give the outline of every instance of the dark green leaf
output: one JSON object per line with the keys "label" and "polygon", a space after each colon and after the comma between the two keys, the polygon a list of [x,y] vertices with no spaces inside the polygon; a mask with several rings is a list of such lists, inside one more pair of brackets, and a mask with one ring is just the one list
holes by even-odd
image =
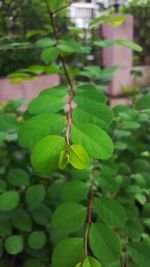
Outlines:
{"label": "dark green leaf", "polygon": [[64,100],[56,96],[46,95],[40,95],[40,96],[32,100],[29,104],[28,109],[29,113],[37,115],[43,113],[55,113],[61,110],[64,106],[65,105]]}
{"label": "dark green leaf", "polygon": [[52,266],[55,267],[75,267],[76,264],[82,259],[83,255],[84,243],[82,238],[68,238],[58,243],[54,249],[52,256]]}
{"label": "dark green leaf", "polygon": [[38,185],[33,185],[28,188],[25,195],[26,200],[27,204],[32,206],[35,205],[39,204],[40,203],[44,200],[46,194],[45,189],[46,188],[42,185],[40,185],[36,184]]}
{"label": "dark green leaf", "polygon": [[28,244],[30,247],[30,248],[38,250],[39,249],[40,249],[45,245],[46,241],[46,236],[44,232],[42,231],[35,231],[31,233],[28,238]]}
{"label": "dark green leaf", "polygon": [[150,266],[150,252],[149,254],[150,249],[150,245],[144,241],[141,242],[133,243],[128,247],[128,252],[132,260],[136,263],[137,267],[143,267],[141,266],[148,267]]}
{"label": "dark green leaf", "polygon": [[44,50],[43,51],[41,54],[41,56],[40,56],[42,61],[47,64],[52,63],[56,60],[59,54],[58,49],[55,47],[50,47],[52,48],[47,48]]}
{"label": "dark green leaf", "polygon": [[86,198],[88,193],[88,189],[89,189],[87,185],[83,182],[79,181],[72,181],[68,182],[65,182],[65,183],[62,188],[61,193],[61,195],[63,199],[63,201],[77,201],[77,202],[82,200]]}
{"label": "dark green leaf", "polygon": [[139,110],[150,109],[150,95],[146,95],[142,97],[137,101],[137,102],[135,106],[137,110]]}
{"label": "dark green leaf", "polygon": [[64,138],[60,136],[51,135],[43,138],[35,145],[32,151],[31,160],[33,168],[38,172],[44,172],[42,173],[50,172],[58,168],[60,155],[61,151],[65,148],[66,143]]}
{"label": "dark green leaf", "polygon": [[92,225],[90,229],[90,247],[94,255],[98,258],[101,263],[103,267],[107,267],[119,260],[121,252],[121,246],[120,241],[118,237],[115,232],[106,226],[100,223],[92,224]]}
{"label": "dark green leaf", "polygon": [[19,202],[19,193],[16,191],[9,191],[2,193],[0,196],[0,211],[10,211],[14,209],[18,206]]}
{"label": "dark green leaf", "polygon": [[119,227],[123,227],[123,226],[125,223],[126,219],[126,215],[123,207],[116,201],[110,198],[106,197],[98,197],[100,198],[96,198],[94,202],[95,211],[98,215],[101,220],[108,225],[115,228]]}
{"label": "dark green leaf", "polygon": [[7,179],[10,184],[17,186],[28,186],[30,183],[30,179],[28,174],[25,170],[17,168],[18,169],[10,169],[10,170],[7,176]]}
{"label": "dark green leaf", "polygon": [[25,210],[21,209],[20,209],[16,211],[15,212],[12,216],[12,220],[14,227],[22,231],[29,232],[32,230],[32,221],[30,216]]}
{"label": "dark green leaf", "polygon": [[23,250],[23,240],[22,236],[18,235],[13,235],[9,237],[5,240],[5,249],[9,254],[14,255],[18,254],[19,253]]}
{"label": "dark green leaf", "polygon": [[52,114],[42,114],[29,119],[21,128],[18,135],[19,139],[19,142],[23,147],[32,148],[41,138],[51,134],[60,134],[63,129],[65,126],[65,117],[64,117],[60,115]]}
{"label": "dark green leaf", "polygon": [[87,210],[86,209],[84,206],[75,202],[68,202],[66,203],[61,205],[57,208],[53,214],[52,219],[52,225],[55,231],[58,231],[64,234],[67,233],[71,233],[75,232],[80,229],[83,225],[86,219]]}
{"label": "dark green leaf", "polygon": [[110,138],[103,130],[96,126],[92,124],[88,123],[82,123],[75,125],[72,126],[71,133],[71,138],[73,142],[74,143],[78,143],[82,145],[87,151],[90,157],[92,157],[96,159],[107,159],[111,157],[113,153],[113,144]]}

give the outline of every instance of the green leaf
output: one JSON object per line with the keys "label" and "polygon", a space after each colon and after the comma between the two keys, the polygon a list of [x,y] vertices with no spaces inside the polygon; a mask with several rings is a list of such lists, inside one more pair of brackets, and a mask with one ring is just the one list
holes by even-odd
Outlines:
{"label": "green leaf", "polygon": [[48,2],[50,9],[54,11],[58,9],[64,5],[69,1],[67,0],[48,0]]}
{"label": "green leaf", "polygon": [[41,138],[51,134],[60,134],[63,129],[65,126],[65,117],[60,115],[54,114],[42,114],[32,118],[25,122],[25,123],[21,128],[18,135],[20,145],[24,147],[31,148],[38,142]]}
{"label": "green leaf", "polygon": [[59,97],[64,97],[68,94],[67,93],[68,88],[62,85],[57,85],[57,86],[43,90],[42,91],[40,94],[40,96],[43,95],[49,95]]}
{"label": "green leaf", "polygon": [[124,230],[125,235],[132,239],[140,239],[141,236],[143,232],[143,228],[142,225],[139,220],[135,219],[131,219],[133,220],[128,220],[125,225]]}
{"label": "green leaf", "polygon": [[93,90],[90,85],[83,85],[85,86],[81,86],[77,88],[76,89],[76,95],[79,96],[85,97],[83,98],[87,100],[86,101],[90,100],[94,101],[98,103],[101,102],[101,103],[106,102],[106,98],[104,94],[101,92],[94,91],[97,89],[93,88],[95,89]]}
{"label": "green leaf", "polygon": [[81,43],[78,42],[73,40],[74,41],[70,40],[61,40],[59,45],[58,47],[62,53],[68,54],[79,53],[89,53],[90,49],[90,48],[85,46],[83,47]]}
{"label": "green leaf", "polygon": [[97,40],[93,42],[94,45],[100,47],[106,48],[111,47],[113,46],[115,41],[114,40],[110,40],[106,39],[107,40]]}
{"label": "green leaf", "polygon": [[114,44],[127,47],[137,52],[140,52],[144,49],[142,47],[135,43],[130,41],[124,40],[116,40],[115,39]]}
{"label": "green leaf", "polygon": [[50,225],[51,211],[45,204],[41,204],[39,205],[30,211],[31,214],[35,222],[43,226],[47,226],[46,227]]}
{"label": "green leaf", "polygon": [[7,136],[7,133],[5,132],[0,132],[0,143],[6,140]]}
{"label": "green leaf", "polygon": [[92,124],[88,123],[82,123],[75,125],[72,126],[71,131],[71,138],[73,142],[73,143],[77,143],[82,145],[87,151],[90,157],[94,158],[95,159],[107,159],[111,157],[113,153],[113,144],[110,138],[103,130],[96,126]]}
{"label": "green leaf", "polygon": [[126,219],[126,214],[124,208],[116,201],[110,198],[106,197],[98,197],[100,198],[95,198],[94,205],[95,211],[101,220],[108,225],[115,228],[119,227],[123,227],[125,223]]}
{"label": "green leaf", "polygon": [[23,240],[22,236],[18,235],[13,235],[9,237],[5,240],[5,249],[9,254],[14,255],[18,254],[19,253],[23,250]]}
{"label": "green leaf", "polygon": [[10,211],[14,209],[18,206],[20,197],[19,198],[19,193],[16,191],[9,191],[2,193],[0,196],[0,211],[6,212],[4,211]]}
{"label": "green leaf", "polygon": [[141,266],[148,267],[150,266],[150,255],[149,250],[150,252],[150,246],[147,242],[143,241],[141,242],[131,243],[128,248],[128,251],[129,255],[134,262],[135,262],[137,267],[143,267]]}
{"label": "green leaf", "polygon": [[128,19],[124,16],[119,16],[115,17],[105,16],[106,15],[102,16],[92,19],[89,24],[89,27],[92,28],[99,25],[103,23],[112,25],[113,26],[118,26],[122,24],[123,22],[127,20]]}
{"label": "green leaf", "polygon": [[89,99],[87,99],[81,96],[77,96],[79,97],[75,97],[75,102],[78,104],[79,108],[76,108],[73,112],[73,118],[75,121],[76,122],[87,122],[95,124],[103,128],[105,128],[110,125],[113,119],[113,113],[111,109],[106,105],[102,103],[98,103]]}
{"label": "green leaf", "polygon": [[42,231],[35,231],[31,233],[28,238],[28,244],[30,248],[38,250],[39,249],[43,248],[46,243],[46,236],[44,232]]}
{"label": "green leaf", "polygon": [[21,209],[17,210],[16,211],[12,216],[12,222],[15,228],[16,228],[22,231],[29,232],[32,230],[32,221],[30,216],[25,210]]}
{"label": "green leaf", "polygon": [[65,167],[66,169],[67,164],[68,166],[69,160],[69,156],[64,149],[62,152],[61,150],[61,152],[59,160],[59,168],[63,170]]}
{"label": "green leaf", "polygon": [[114,231],[107,227],[107,226],[100,223],[95,223],[97,224],[92,224],[92,226],[90,228],[90,233],[89,237],[90,241],[90,247],[94,256],[98,258],[101,263],[103,267],[107,267],[119,260],[121,252],[121,246],[120,241],[118,237]]}
{"label": "green leaf", "polygon": [[84,243],[82,238],[68,238],[58,243],[54,249],[52,256],[52,266],[55,267],[74,267],[82,258],[83,257]]}
{"label": "green leaf", "polygon": [[26,192],[25,197],[27,204],[33,206],[33,205],[37,205],[41,203],[44,199],[46,194],[45,187],[42,185],[35,184],[37,185],[33,185],[28,188]]}
{"label": "green leaf", "polygon": [[40,56],[41,59],[44,63],[48,64],[54,62],[57,58],[59,54],[58,49],[55,47],[50,47],[52,48],[47,48],[44,50],[42,52]]}
{"label": "green leaf", "polygon": [[44,267],[44,265],[38,260],[40,259],[29,259],[24,262],[22,267],[36,267],[34,266],[39,267]]}
{"label": "green leaf", "polygon": [[146,95],[142,97],[137,101],[137,102],[135,106],[136,109],[139,110],[150,109],[150,95]]}
{"label": "green leaf", "polygon": [[9,222],[7,217],[5,218],[0,218],[0,235],[1,237],[10,236],[12,233],[12,223],[11,225],[10,220]]}
{"label": "green leaf", "polygon": [[112,66],[105,67],[101,72],[100,78],[103,80],[104,78],[104,80],[107,79],[111,78],[114,73],[119,69],[119,66],[112,65]]}
{"label": "green leaf", "polygon": [[119,191],[120,186],[117,180],[118,179],[113,178],[109,175],[105,176],[107,175],[102,176],[98,177],[98,179],[99,185],[102,191],[103,192],[107,193],[110,192],[108,193],[112,192],[111,193]]}
{"label": "green leaf", "polygon": [[66,148],[65,147],[66,143],[64,138],[60,136],[51,135],[43,138],[35,145],[32,151],[31,158],[32,165],[35,170],[35,171],[40,172],[46,173],[47,172],[52,172],[52,171],[57,169],[59,164],[59,160],[61,151]]}
{"label": "green leaf", "polygon": [[55,113],[59,111],[63,108],[65,104],[63,99],[59,97],[55,96],[47,95],[41,95],[31,101],[29,104],[28,109],[29,113],[37,115],[43,113]]}
{"label": "green leaf", "polygon": [[17,125],[17,121],[15,116],[7,114],[3,114],[1,115],[0,116],[0,131],[6,131],[13,130],[17,130],[18,126]]}
{"label": "green leaf", "polygon": [[67,233],[73,233],[80,229],[83,225],[86,219],[87,211],[87,209],[82,205],[75,202],[68,202],[64,204],[61,204],[55,211],[52,216],[52,226],[56,232],[57,231],[58,231],[64,234]]}
{"label": "green leaf", "polygon": [[52,46],[55,45],[56,41],[53,39],[46,37],[48,38],[43,38],[39,40],[36,42],[36,46],[40,48],[47,48]]}
{"label": "green leaf", "polygon": [[95,258],[91,257],[90,258],[89,256],[85,258],[82,264],[77,265],[76,267],[101,267],[101,265]]}
{"label": "green leaf", "polygon": [[75,201],[79,202],[83,200],[84,199],[86,199],[88,192],[89,188],[88,187],[84,182],[78,181],[71,181],[69,182],[65,182],[62,188],[61,192],[61,196],[64,202],[65,201]]}
{"label": "green leaf", "polygon": [[34,74],[39,75],[43,73],[45,69],[45,67],[41,65],[34,65],[30,66],[27,70],[29,72]]}
{"label": "green leaf", "polygon": [[21,187],[19,186],[28,186],[30,183],[30,179],[28,174],[25,170],[17,168],[15,169],[10,169],[8,173],[7,178],[8,182],[13,185]]}
{"label": "green leaf", "polygon": [[69,161],[73,167],[74,167],[78,169],[84,169],[88,167],[89,163],[89,157],[87,152],[86,151],[81,145],[77,144],[74,144],[70,146],[70,154]]}

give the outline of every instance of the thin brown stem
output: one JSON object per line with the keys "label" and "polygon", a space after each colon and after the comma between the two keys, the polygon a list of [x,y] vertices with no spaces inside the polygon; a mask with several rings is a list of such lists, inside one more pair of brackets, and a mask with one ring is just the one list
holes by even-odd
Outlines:
{"label": "thin brown stem", "polygon": [[[68,104],[67,108],[66,117],[66,125],[67,125],[65,137],[67,146],[66,147],[66,151],[68,154],[69,150],[68,152],[70,145],[70,132],[72,121],[72,102],[74,93],[74,89],[73,84],[70,77],[65,61],[62,55],[59,52],[59,58],[62,65],[63,70],[69,87],[68,96],[68,100],[67,104]],[[60,42],[54,17],[55,13],[54,11],[53,13],[49,7],[48,0],[45,0],[45,1],[47,8],[50,20],[51,25],[53,30],[54,37],[56,41],[56,47],[59,47]]]}
{"label": "thin brown stem", "polygon": [[92,207],[93,203],[94,191],[94,186],[95,170],[95,166],[93,166],[91,181],[89,193],[88,204],[87,218],[87,222],[84,234],[84,259],[88,254],[88,239],[90,226],[92,222]]}

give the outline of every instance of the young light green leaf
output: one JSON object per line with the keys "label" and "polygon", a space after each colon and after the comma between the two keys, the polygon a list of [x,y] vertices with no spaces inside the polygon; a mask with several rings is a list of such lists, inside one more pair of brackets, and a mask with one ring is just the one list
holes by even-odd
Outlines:
{"label": "young light green leaf", "polygon": [[143,50],[141,46],[133,42],[125,40],[116,40],[115,39],[114,44],[127,47],[137,52],[141,52]]}
{"label": "young light green leaf", "polygon": [[42,185],[35,184],[37,185],[33,185],[28,188],[26,192],[25,197],[27,204],[32,206],[40,204],[44,199],[46,194],[45,187]]}
{"label": "young light green leaf", "polygon": [[45,172],[50,172],[57,169],[59,164],[59,160],[61,151],[64,150],[66,143],[64,138],[60,136],[53,135],[42,138],[36,145],[35,145],[32,151],[31,158],[32,165],[35,170],[35,171],[40,172],[47,173]]}
{"label": "young light green leaf", "polygon": [[25,123],[21,128],[19,131],[18,136],[20,145],[24,147],[31,148],[38,142],[41,138],[46,136],[52,134],[56,135],[61,133],[61,132],[65,126],[65,117],[61,115],[53,114],[42,114],[34,117],[25,122]]}
{"label": "young light green leaf", "polygon": [[107,267],[110,266],[118,260],[119,260],[121,252],[121,244],[119,239],[115,232],[110,228],[109,229],[106,225],[99,223],[95,223],[97,224],[92,224],[92,226],[90,228],[90,233],[89,237],[90,243],[90,247],[95,257],[97,257],[101,263],[103,267]]}
{"label": "young light green leaf", "polygon": [[30,248],[38,250],[39,249],[43,248],[46,242],[46,236],[44,232],[42,231],[34,231],[33,233],[32,231],[28,238],[28,244]]}
{"label": "young light green leaf", "polygon": [[6,211],[10,211],[14,209],[18,206],[20,198],[19,195],[20,194],[16,191],[9,191],[2,193],[0,196],[0,211],[4,212]]}
{"label": "young light green leaf", "polygon": [[23,239],[21,235],[13,235],[9,237],[5,240],[5,249],[9,254],[14,255],[18,254],[19,253],[23,250]]}
{"label": "young light green leaf", "polygon": [[69,156],[64,149],[63,151],[61,151],[59,162],[59,168],[62,169],[66,168],[67,164],[68,166],[69,160]]}
{"label": "young light green leaf", "polygon": [[67,202],[67,203],[60,205],[55,211],[52,216],[52,226],[55,231],[58,231],[64,234],[68,233],[72,233],[75,232],[80,229],[83,225],[86,219],[87,209],[82,205],[75,202]]}
{"label": "young light green leaf", "polygon": [[52,256],[52,266],[55,267],[73,267],[82,259],[83,255],[84,246],[84,242],[82,238],[69,238],[65,239],[59,243],[58,243],[54,249]]}
{"label": "young light green leaf", "polygon": [[95,198],[94,205],[95,211],[101,220],[108,225],[115,228],[124,226],[126,220],[126,216],[124,208],[116,201],[110,198],[106,197],[98,197],[100,198]]}
{"label": "young light green leaf", "polygon": [[79,267],[101,267],[101,263],[100,265],[99,261],[92,257],[87,256],[84,260],[82,264],[76,265]]}
{"label": "young light green leaf", "polygon": [[42,113],[55,113],[59,111],[63,108],[65,104],[64,99],[61,98],[56,96],[46,95],[41,95],[31,101],[28,106],[28,109],[29,113],[33,114],[38,115]]}
{"label": "young light green leaf", "polygon": [[40,56],[42,61],[47,64],[54,62],[57,58],[59,54],[58,49],[55,47],[50,47],[52,48],[47,48],[44,50],[42,52]]}
{"label": "young light green leaf", "polygon": [[82,145],[87,151],[90,157],[97,159],[107,159],[111,157],[113,153],[113,144],[110,138],[103,130],[96,126],[92,124],[88,123],[82,123],[75,125],[72,126],[71,133],[71,138],[73,142],[73,143],[77,143]]}
{"label": "young light green leaf", "polygon": [[84,169],[88,167],[89,163],[89,157],[87,152],[86,151],[81,145],[77,144],[74,144],[70,146],[70,152],[69,161],[73,167],[74,167],[78,169]]}

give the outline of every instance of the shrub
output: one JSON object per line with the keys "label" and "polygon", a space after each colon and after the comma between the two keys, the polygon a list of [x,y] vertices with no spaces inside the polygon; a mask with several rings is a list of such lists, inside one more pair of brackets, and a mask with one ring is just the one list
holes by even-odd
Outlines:
{"label": "shrub", "polygon": [[[106,103],[107,100],[99,85],[93,82],[99,80],[99,74],[104,80],[114,71],[114,67],[103,70],[91,66],[82,68],[76,81],[76,73],[71,70],[66,63],[67,55],[88,52],[78,41],[60,39],[58,35],[54,16],[66,1],[48,1],[48,9],[50,20],[54,33],[54,39],[39,40],[44,46],[41,53],[43,60],[50,63],[59,60],[58,72],[63,75],[62,84],[51,89],[46,89],[36,98],[29,103],[28,110],[23,116],[13,110],[13,114],[1,114],[2,146],[6,151],[2,157],[6,167],[2,169],[2,192],[0,196],[1,226],[2,235],[1,244],[1,266],[17,266],[30,267],[34,266],[57,267],[92,267],[143,266],[148,267],[150,262],[149,253],[150,242],[149,237],[149,203],[148,174],[150,169],[149,158],[149,149],[147,145],[149,138],[148,132],[150,99],[149,95],[139,99],[134,107],[118,106],[112,110]],[[7,154],[11,147],[7,139],[12,130],[18,133],[19,144],[25,148],[16,153],[16,143],[11,142],[15,150],[10,151],[10,160]],[[89,27],[93,27],[102,22],[117,24],[121,23],[125,18],[111,18],[106,16],[91,20]],[[119,40],[119,44],[125,45],[136,50],[142,50],[138,45]],[[32,169],[29,162],[29,149],[31,149],[31,155]],[[8,107],[2,107],[6,112]],[[110,135],[114,141],[115,149],[112,141]]]}

